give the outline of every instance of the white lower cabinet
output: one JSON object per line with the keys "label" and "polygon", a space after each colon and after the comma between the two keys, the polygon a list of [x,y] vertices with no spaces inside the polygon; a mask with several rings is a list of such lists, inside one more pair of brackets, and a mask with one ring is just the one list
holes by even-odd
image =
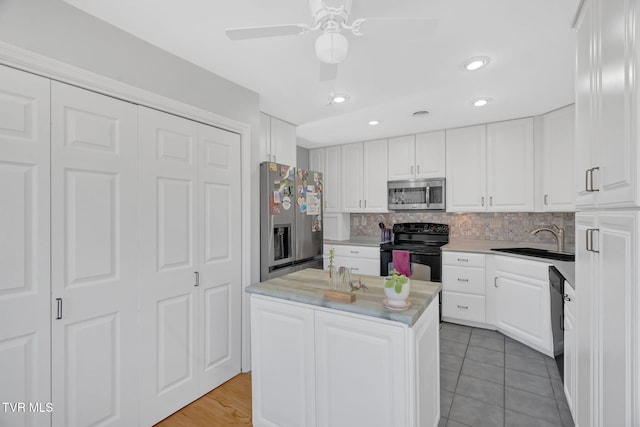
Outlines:
{"label": "white lower cabinet", "polygon": [[564,391],[570,411],[574,420],[576,419],[576,403],[575,398],[576,394],[577,372],[577,363],[578,361],[576,349],[576,310],[575,291],[566,281],[564,287],[565,292],[564,297]]}
{"label": "white lower cabinet", "polygon": [[334,264],[335,268],[344,267],[350,268],[352,274],[360,274],[380,276],[380,250],[378,246],[331,245],[325,244],[323,249],[324,257],[324,268],[328,269],[328,258],[330,249],[334,249]]}
{"label": "white lower cabinet", "polygon": [[485,254],[444,251],[442,255],[442,314],[443,320],[458,323],[482,327],[486,326],[485,275]]}
{"label": "white lower cabinet", "polygon": [[316,425],[316,390],[314,331],[314,311],[304,306],[276,302],[266,299],[251,297],[252,370],[252,419],[254,426],[292,427],[305,426],[312,427]]}
{"label": "white lower cabinet", "polygon": [[590,213],[576,213],[576,348],[578,360],[576,383],[575,410],[577,414],[577,424],[581,426],[637,426],[640,422],[640,368],[640,317],[637,312],[640,296],[638,285],[640,274],[637,243],[640,239],[640,213],[636,211],[602,211]]}
{"label": "white lower cabinet", "polygon": [[420,426],[435,425],[439,418],[439,332],[437,304],[432,303],[413,326],[296,303],[253,294],[251,298],[253,422],[256,427],[268,426],[291,427],[305,426],[356,427]]}
{"label": "white lower cabinet", "polygon": [[407,414],[408,390],[406,386],[407,371],[405,363],[398,363],[407,359],[406,328],[399,326],[347,317],[343,315],[318,311],[315,315],[315,323],[317,402],[318,426],[328,427],[373,426],[400,426],[407,425]]}
{"label": "white lower cabinet", "polygon": [[487,303],[487,321],[505,334],[553,358],[553,341],[551,327],[549,277],[548,269],[551,264],[506,256],[491,256],[488,264]]}
{"label": "white lower cabinet", "polygon": [[514,339],[550,356],[554,354],[550,315],[549,264],[516,257],[444,250],[442,254],[442,317],[444,321],[498,330]]}

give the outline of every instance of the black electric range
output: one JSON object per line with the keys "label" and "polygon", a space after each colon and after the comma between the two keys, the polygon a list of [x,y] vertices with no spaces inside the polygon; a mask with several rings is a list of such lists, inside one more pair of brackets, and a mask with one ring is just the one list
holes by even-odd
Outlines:
{"label": "black electric range", "polygon": [[410,252],[410,259],[412,264],[420,264],[429,267],[430,276],[427,280],[441,282],[441,247],[449,242],[449,227],[447,224],[425,223],[400,223],[393,225],[392,229],[393,233],[393,241],[380,244],[380,275],[385,276],[389,274],[389,266],[392,262],[393,250],[405,250]]}

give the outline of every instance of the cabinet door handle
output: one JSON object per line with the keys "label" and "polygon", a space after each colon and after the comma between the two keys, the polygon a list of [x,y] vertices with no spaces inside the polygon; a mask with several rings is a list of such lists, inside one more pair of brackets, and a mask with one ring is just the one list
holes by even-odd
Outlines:
{"label": "cabinet door handle", "polygon": [[468,310],[469,307],[467,306],[458,305],[456,306],[460,309]]}
{"label": "cabinet door handle", "polygon": [[469,279],[457,278],[457,281],[462,282],[469,282]]}
{"label": "cabinet door handle", "polygon": [[490,206],[493,206],[493,199],[491,195],[489,198]]}
{"label": "cabinet door handle", "polygon": [[596,192],[600,190],[595,188],[594,189],[593,173],[595,170],[599,170],[599,167],[592,167],[594,168],[587,169],[585,173],[585,191],[590,192]]}
{"label": "cabinet door handle", "polygon": [[544,197],[544,205],[548,205],[548,194],[545,194]]}
{"label": "cabinet door handle", "polygon": [[484,206],[485,204],[485,197],[483,196],[481,196],[481,206]]}
{"label": "cabinet door handle", "polygon": [[416,166],[417,170],[417,174],[420,174],[420,165],[418,165]]}
{"label": "cabinet door handle", "polygon": [[362,200],[359,200],[359,206],[361,209],[362,205]]}
{"label": "cabinet door handle", "polygon": [[593,235],[594,232],[597,231],[599,232],[599,229],[595,228],[590,228],[586,230],[586,250],[595,253],[599,253],[600,251],[594,249],[593,240],[594,240]]}
{"label": "cabinet door handle", "polygon": [[58,320],[62,319],[62,298],[56,298],[57,306],[57,311],[56,320]]}
{"label": "cabinet door handle", "polygon": [[198,287],[199,285],[199,272],[197,271],[194,272],[195,278],[195,285],[193,286]]}
{"label": "cabinet door handle", "polygon": [[364,203],[364,207],[367,208],[367,201],[365,198]]}
{"label": "cabinet door handle", "polygon": [[462,258],[457,258],[457,261],[462,262],[468,262],[469,260],[470,259]]}
{"label": "cabinet door handle", "polygon": [[497,277],[498,276],[494,277],[494,287],[497,288],[498,288],[497,279],[499,278]]}

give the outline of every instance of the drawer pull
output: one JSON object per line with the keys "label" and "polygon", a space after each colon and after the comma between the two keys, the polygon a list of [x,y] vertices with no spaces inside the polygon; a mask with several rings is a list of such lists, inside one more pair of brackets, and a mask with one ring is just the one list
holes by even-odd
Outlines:
{"label": "drawer pull", "polygon": [[358,254],[360,252],[358,251],[352,251],[354,250],[350,251],[350,253],[354,254]]}
{"label": "drawer pull", "polygon": [[355,267],[352,267],[351,270],[354,271],[359,271],[359,268]]}
{"label": "drawer pull", "polygon": [[469,282],[469,279],[457,278],[457,281],[462,282]]}
{"label": "drawer pull", "polygon": [[457,258],[457,261],[462,262],[467,262],[470,260],[466,258]]}
{"label": "drawer pull", "polygon": [[468,310],[469,308],[469,306],[466,306],[458,305],[456,306],[460,309]]}

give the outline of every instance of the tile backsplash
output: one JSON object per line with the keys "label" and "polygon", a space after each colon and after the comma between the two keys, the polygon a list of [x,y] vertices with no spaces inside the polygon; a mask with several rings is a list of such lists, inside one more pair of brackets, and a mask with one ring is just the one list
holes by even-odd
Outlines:
{"label": "tile backsplash", "polygon": [[555,236],[548,232],[541,232],[536,235],[530,235],[531,230],[542,225],[555,224],[565,229],[565,239],[566,251],[574,253],[575,241],[575,214],[571,212],[539,213],[466,213],[462,214],[442,212],[398,212],[382,214],[351,214],[350,218],[351,236],[380,236],[380,231],[378,223],[383,222],[389,229],[394,223],[407,222],[425,222],[444,223],[450,225],[450,239],[505,240],[511,241],[556,244]]}

